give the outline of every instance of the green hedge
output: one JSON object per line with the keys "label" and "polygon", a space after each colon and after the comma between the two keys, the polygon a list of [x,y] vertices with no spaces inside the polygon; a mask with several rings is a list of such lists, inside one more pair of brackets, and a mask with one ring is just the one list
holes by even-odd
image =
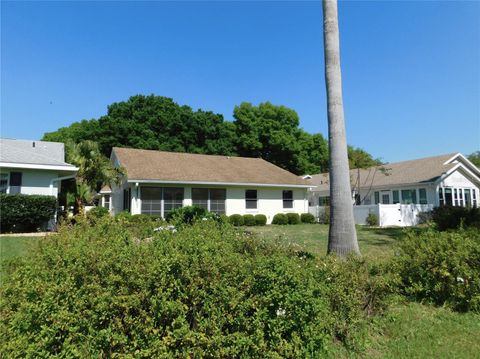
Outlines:
{"label": "green hedge", "polygon": [[36,231],[39,229],[45,229],[48,221],[53,218],[56,211],[57,202],[54,196],[16,194],[12,195],[6,194],[0,194],[1,232],[23,232]]}
{"label": "green hedge", "polygon": [[244,225],[244,219],[242,215],[238,214],[234,214],[229,217],[229,221],[232,225],[236,226],[240,226]]}
{"label": "green hedge", "polygon": [[395,264],[392,268],[394,273],[398,274],[402,281],[401,289],[406,295],[422,301],[426,300],[439,305],[447,305],[456,310],[463,311],[471,310],[480,312],[480,234],[478,230],[471,229],[452,232],[440,232],[432,230],[419,234],[415,232],[400,242],[400,250],[396,257]]}
{"label": "green hedge", "polygon": [[462,225],[465,227],[471,227],[475,228],[480,229],[480,208],[467,208],[459,206],[441,206],[433,209],[432,214],[432,219],[435,224],[440,231],[451,229],[458,229]]}
{"label": "green hedge", "polygon": [[247,214],[243,215],[243,222],[245,226],[255,226],[256,224],[255,217],[251,214]]}
{"label": "green hedge", "polygon": [[286,214],[282,213],[275,214],[272,220],[272,224],[279,225],[287,225],[288,223],[288,218]]}
{"label": "green hedge", "polygon": [[309,213],[302,213],[300,217],[302,223],[305,223],[310,224],[315,223],[315,218],[313,214]]}
{"label": "green hedge", "polygon": [[366,334],[367,312],[377,307],[382,291],[371,276],[368,266],[360,260],[337,261],[333,258],[313,260],[231,228],[212,221],[199,221],[174,233],[169,231],[145,232],[142,236],[121,220],[104,217],[94,227],[85,222],[61,228],[58,235],[40,239],[29,255],[7,265],[0,301],[0,351],[5,358],[40,357],[131,357],[154,358],[158,357],[279,358],[323,357],[342,344],[350,349],[361,350]]}
{"label": "green hedge", "polygon": [[267,217],[265,215],[261,214],[256,214],[254,218],[255,218],[255,224],[258,226],[262,226],[266,225],[267,221]]}
{"label": "green hedge", "polygon": [[287,213],[288,223],[289,224],[291,225],[300,224],[300,217],[298,213]]}

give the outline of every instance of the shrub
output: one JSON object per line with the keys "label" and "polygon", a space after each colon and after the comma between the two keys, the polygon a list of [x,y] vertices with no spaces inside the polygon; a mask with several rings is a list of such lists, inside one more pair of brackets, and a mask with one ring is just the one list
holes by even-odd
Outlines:
{"label": "shrub", "polygon": [[463,230],[455,232],[438,232],[431,229],[419,235],[410,234],[405,240],[400,243],[400,252],[396,260],[394,271],[398,272],[402,280],[401,290],[407,295],[420,300],[426,300],[439,305],[450,305],[454,310],[464,311],[469,310],[480,311],[480,233],[475,230]]}
{"label": "shrub", "polygon": [[234,214],[229,217],[229,221],[232,225],[237,226],[243,226],[244,224],[244,218],[239,214]]}
{"label": "shrub", "polygon": [[429,224],[432,222],[433,218],[432,211],[426,211],[424,212],[419,212],[418,215],[418,223],[421,224]]}
{"label": "shrub", "polygon": [[319,214],[319,223],[322,224],[329,224],[330,222],[330,207],[324,207],[324,211]]}
{"label": "shrub", "polygon": [[315,216],[310,213],[302,213],[300,216],[301,222],[303,223],[310,224],[315,223]]}
{"label": "shrub", "polygon": [[379,220],[377,215],[375,214],[370,212],[367,217],[366,220],[367,225],[370,226],[378,226],[379,224]]}
{"label": "shrub", "polygon": [[243,221],[245,226],[254,226],[256,225],[255,218],[252,214],[247,214],[243,215]]}
{"label": "shrub", "polygon": [[280,225],[284,225],[288,224],[288,218],[286,214],[282,213],[279,213],[275,215],[272,220],[272,224]]}
{"label": "shrub", "polygon": [[321,357],[330,353],[339,343],[358,351],[365,337],[366,311],[375,310],[385,288],[383,276],[372,276],[370,268],[361,260],[337,261],[330,257],[323,263],[294,256],[287,250],[211,221],[199,221],[175,233],[161,231],[147,237],[138,237],[127,225],[106,217],[93,227],[85,223],[60,228],[59,234],[40,239],[30,255],[9,263],[0,298],[0,351],[5,358],[42,356],[71,357],[261,357],[278,358]]}
{"label": "shrub", "polygon": [[97,206],[88,211],[86,215],[88,220],[92,223],[94,223],[99,219],[101,218],[109,215],[109,210],[104,207]]}
{"label": "shrub", "polygon": [[432,220],[436,225],[438,230],[442,231],[450,229],[458,229],[462,225],[466,227],[472,227],[480,229],[480,208],[468,208],[457,206],[441,206],[433,209],[432,216]]}
{"label": "shrub", "polygon": [[287,213],[287,216],[288,224],[292,225],[299,224],[300,222],[300,217],[298,213]]}
{"label": "shrub", "polygon": [[36,231],[40,228],[44,229],[48,221],[53,218],[57,205],[56,198],[52,196],[15,194],[0,194],[1,231],[4,232]]}
{"label": "shrub", "polygon": [[254,216],[256,226],[262,226],[266,225],[267,221],[267,217],[265,215],[261,214],[258,214]]}
{"label": "shrub", "polygon": [[206,209],[196,206],[187,206],[174,209],[168,213],[165,219],[170,222],[180,225],[181,224],[191,224],[197,220],[204,218],[207,213]]}

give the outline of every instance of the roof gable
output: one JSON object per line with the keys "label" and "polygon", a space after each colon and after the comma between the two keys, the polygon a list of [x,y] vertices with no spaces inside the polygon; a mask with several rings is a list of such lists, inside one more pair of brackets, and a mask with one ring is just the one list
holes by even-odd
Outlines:
{"label": "roof gable", "polygon": [[306,181],[291,173],[271,163],[259,158],[252,158],[228,156],[210,155],[170,152],[124,148],[113,148],[111,158],[118,161],[119,165],[125,168],[129,181],[173,182],[216,183],[275,185],[310,186]]}

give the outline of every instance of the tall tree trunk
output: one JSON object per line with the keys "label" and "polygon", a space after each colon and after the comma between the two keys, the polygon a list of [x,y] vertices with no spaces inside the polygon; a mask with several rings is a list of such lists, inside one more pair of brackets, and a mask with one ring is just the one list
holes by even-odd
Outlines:
{"label": "tall tree trunk", "polygon": [[324,34],[325,66],[325,73],[328,109],[329,155],[330,179],[330,225],[329,230],[328,253],[335,253],[342,258],[352,252],[359,254],[359,250],[354,222],[347,147],[344,117],[340,61],[340,55],[337,0],[323,0]]}

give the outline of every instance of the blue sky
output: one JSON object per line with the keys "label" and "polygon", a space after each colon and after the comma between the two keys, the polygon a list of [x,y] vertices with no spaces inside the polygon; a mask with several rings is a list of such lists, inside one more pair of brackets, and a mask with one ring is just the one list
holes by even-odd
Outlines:
{"label": "blue sky", "polygon": [[[40,139],[44,133],[83,119],[96,118],[106,113],[107,105],[137,94],[155,94],[171,97],[178,103],[223,114],[226,120],[231,120],[234,106],[246,101],[256,104],[266,101],[291,107],[299,113],[302,128],[310,132],[327,133],[321,2],[57,2],[1,2],[1,137]],[[360,147],[388,162],[459,151],[467,154],[480,149],[480,2],[352,2],[339,3],[344,96],[348,143]]]}

